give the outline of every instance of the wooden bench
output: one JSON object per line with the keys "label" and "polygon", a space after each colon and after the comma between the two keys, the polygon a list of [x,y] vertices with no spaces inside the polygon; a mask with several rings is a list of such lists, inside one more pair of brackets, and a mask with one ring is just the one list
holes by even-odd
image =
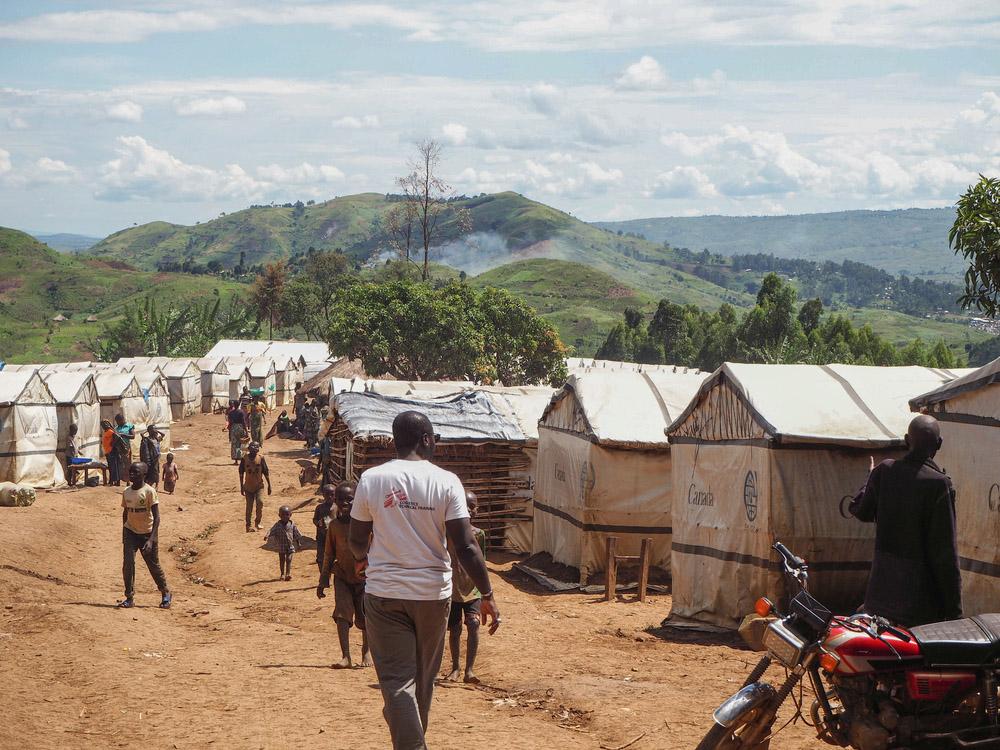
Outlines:
{"label": "wooden bench", "polygon": [[618,568],[619,564],[637,563],[639,567],[638,598],[639,602],[645,602],[647,590],[649,573],[649,556],[652,542],[652,538],[642,538],[639,556],[618,555],[616,551],[618,540],[617,536],[608,536],[606,542],[606,576],[605,601],[611,601],[615,600],[618,574]]}

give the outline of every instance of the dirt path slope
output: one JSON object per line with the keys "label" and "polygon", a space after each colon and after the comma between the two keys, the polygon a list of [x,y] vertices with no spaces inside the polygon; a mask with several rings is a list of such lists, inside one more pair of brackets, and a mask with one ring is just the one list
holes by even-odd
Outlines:
{"label": "dirt path slope", "polygon": [[[383,748],[389,744],[373,669],[330,670],[338,647],[330,614],[333,599],[317,600],[314,552],[296,554],[292,582],[277,581],[277,556],[260,549],[261,536],[244,533],[237,474],[229,459],[220,417],[204,415],[175,424],[173,434],[181,473],[177,494],[162,496],[161,558],[176,599],[170,612],[157,609],[158,596],[140,558],[137,562],[137,607],[129,612],[113,607],[121,595],[120,495],[111,487],[41,494],[32,508],[0,508],[0,748]],[[429,741],[433,748],[616,748],[638,737],[632,749],[693,748],[709,725],[712,708],[736,688],[756,658],[730,641],[715,643],[677,636],[668,641],[644,631],[669,612],[669,596],[651,597],[648,603],[603,603],[594,595],[545,593],[510,570],[510,563],[491,563],[505,622],[500,634],[483,642],[478,667],[482,686],[444,686],[435,692]],[[293,518],[311,536],[312,489],[298,487],[298,444],[270,440],[265,448],[275,487],[265,509],[265,528],[275,521],[278,504],[300,506]],[[793,750],[819,746],[804,727],[792,726],[772,746]]]}

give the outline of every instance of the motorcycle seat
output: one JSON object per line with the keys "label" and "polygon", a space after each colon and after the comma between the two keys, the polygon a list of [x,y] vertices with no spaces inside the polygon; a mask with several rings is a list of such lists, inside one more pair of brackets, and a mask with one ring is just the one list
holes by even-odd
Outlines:
{"label": "motorcycle seat", "polygon": [[951,621],[947,621],[912,627],[910,631],[919,645],[924,659],[929,665],[952,666],[979,666],[1000,659],[1000,615],[983,615],[975,617]]}

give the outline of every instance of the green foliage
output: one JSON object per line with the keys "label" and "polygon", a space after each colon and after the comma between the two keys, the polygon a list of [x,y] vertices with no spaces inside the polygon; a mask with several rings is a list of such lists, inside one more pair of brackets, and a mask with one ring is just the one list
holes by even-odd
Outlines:
{"label": "green foliage", "polygon": [[757,296],[757,304],[740,318],[731,306],[724,306],[715,314],[690,306],[681,306],[662,299],[648,326],[636,321],[633,314],[613,327],[598,353],[598,357],[657,364],[664,363],[714,370],[726,360],[774,364],[808,363],[823,364],[834,362],[883,366],[909,364],[948,368],[957,366],[957,357],[942,340],[930,348],[919,338],[898,350],[891,343],[880,337],[867,324],[856,328],[847,317],[835,314],[821,319],[822,304],[817,300],[809,300],[796,311],[796,296],[793,288],[774,274],[765,277]]}
{"label": "green foliage", "polygon": [[121,357],[138,356],[183,356],[200,357],[220,339],[252,337],[257,335],[260,326],[253,320],[253,311],[233,296],[224,308],[221,298],[200,302],[196,301],[182,306],[169,303],[164,307],[152,296],[126,306],[120,319],[104,326],[99,337],[87,343],[89,349],[99,361],[114,361]]}
{"label": "green foliage", "polygon": [[968,367],[979,367],[989,363],[1000,357],[1000,335],[981,342],[967,344]]}
{"label": "green foliage", "polygon": [[969,266],[965,273],[965,292],[959,300],[964,307],[975,307],[991,317],[995,317],[1000,310],[1000,179],[980,176],[980,181],[969,187],[956,204],[956,218],[948,236],[950,246],[968,262]]}
{"label": "green foliage", "polygon": [[383,283],[358,282],[344,288],[339,295],[326,338],[332,352],[361,359],[366,371],[411,380],[465,379],[489,382],[500,379],[508,385],[557,380],[565,376],[563,361],[564,350],[554,330],[524,304],[498,289],[479,291],[455,281],[440,288],[408,281],[392,281]]}
{"label": "green foliage", "polygon": [[308,255],[301,271],[286,281],[279,300],[279,318],[287,325],[300,326],[309,338],[317,340],[322,339],[332,322],[332,313],[338,294],[345,284],[349,283],[350,271],[347,256],[338,252],[319,252]]}

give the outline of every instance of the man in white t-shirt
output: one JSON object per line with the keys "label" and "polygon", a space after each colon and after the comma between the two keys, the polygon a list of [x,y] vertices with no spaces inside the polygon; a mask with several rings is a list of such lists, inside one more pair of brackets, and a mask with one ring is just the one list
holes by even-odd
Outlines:
{"label": "man in white t-shirt", "polygon": [[423,750],[434,682],[441,665],[452,590],[452,574],[447,540],[451,540],[456,556],[482,594],[481,621],[490,620],[490,635],[499,627],[500,619],[482,552],[474,537],[463,487],[457,476],[431,463],[436,439],[429,419],[416,411],[401,412],[393,421],[393,437],[398,458],[362,473],[351,512],[350,546],[359,566],[367,565],[364,607],[370,645],[385,705],[384,712],[395,750]]}

